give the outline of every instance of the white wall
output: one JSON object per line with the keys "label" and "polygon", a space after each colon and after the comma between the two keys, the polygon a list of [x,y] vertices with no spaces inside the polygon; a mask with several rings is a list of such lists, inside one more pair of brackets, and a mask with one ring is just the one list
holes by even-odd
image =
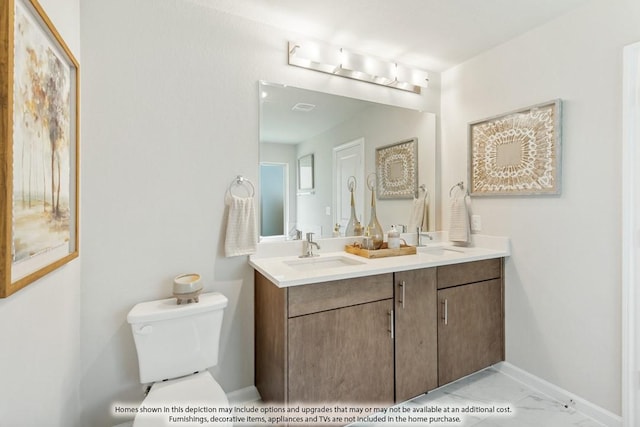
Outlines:
{"label": "white wall", "polygon": [[[2,341],[0,352],[0,424],[15,427],[47,426],[56,427],[79,426],[80,338],[80,301],[81,283],[80,276],[83,251],[81,246],[80,257],[5,299],[0,299],[0,334]],[[41,5],[76,58],[81,62],[80,51],[79,0],[40,0]]]}
{"label": "white wall", "polygon": [[[467,124],[472,121],[557,98],[564,100],[563,135],[562,196],[553,197],[473,198],[472,210],[482,216],[483,233],[511,236],[512,256],[506,267],[506,319],[507,361],[572,392],[616,414],[621,414],[620,248],[621,216],[621,86],[623,46],[640,38],[640,4],[635,0],[599,0],[443,73],[442,78],[442,192],[458,181],[467,179]],[[444,223],[448,225],[448,206],[443,204]]]}
{"label": "white wall", "polygon": [[179,273],[194,271],[202,274],[206,291],[221,291],[230,298],[225,314],[219,366],[212,371],[226,392],[253,385],[253,273],[245,257],[229,259],[223,257],[224,194],[233,178],[240,173],[257,184],[259,118],[258,79],[418,109],[439,112],[439,75],[432,75],[432,88],[421,96],[287,66],[286,48],[289,35],[253,22],[225,15],[184,0],[82,0],[81,8],[83,63],[83,214],[82,385],[83,424],[97,427],[115,424],[109,413],[112,402],[136,401],[142,398],[132,337],[125,316],[136,302],[169,296],[172,278]]}

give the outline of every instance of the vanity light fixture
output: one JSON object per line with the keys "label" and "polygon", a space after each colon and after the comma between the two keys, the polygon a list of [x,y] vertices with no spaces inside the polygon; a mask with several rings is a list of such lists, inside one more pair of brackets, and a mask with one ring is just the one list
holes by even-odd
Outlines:
{"label": "vanity light fixture", "polygon": [[305,41],[306,42],[289,42],[288,51],[288,63],[291,65],[380,85],[420,94],[422,87],[427,88],[429,79],[427,72],[411,68],[398,63],[356,53],[343,48],[317,43]]}

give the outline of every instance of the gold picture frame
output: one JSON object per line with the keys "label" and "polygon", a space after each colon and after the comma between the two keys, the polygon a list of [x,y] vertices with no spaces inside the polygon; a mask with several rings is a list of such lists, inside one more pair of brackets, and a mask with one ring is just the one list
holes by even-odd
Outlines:
{"label": "gold picture frame", "polygon": [[79,64],[37,0],[4,0],[0,6],[0,129],[2,140],[0,147],[0,280],[0,298],[6,297],[79,256],[79,221]]}
{"label": "gold picture frame", "polygon": [[562,103],[559,98],[548,102],[539,104],[497,116],[470,123],[468,128],[469,148],[469,179],[471,196],[546,195],[556,195],[561,193],[561,135]]}
{"label": "gold picture frame", "polygon": [[410,199],[416,197],[418,188],[417,138],[413,138],[389,145],[376,148],[376,167],[378,199]]}

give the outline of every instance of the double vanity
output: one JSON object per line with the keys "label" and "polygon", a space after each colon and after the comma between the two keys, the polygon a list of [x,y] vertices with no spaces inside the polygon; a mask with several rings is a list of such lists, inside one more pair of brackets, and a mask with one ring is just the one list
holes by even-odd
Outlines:
{"label": "double vanity", "polygon": [[417,248],[417,254],[375,259],[363,258],[340,250],[341,241],[323,250],[316,258],[300,258],[286,250],[297,246],[284,244],[263,247],[249,260],[255,271],[255,382],[264,402],[316,404],[331,402],[390,405],[402,402],[500,361],[504,359],[504,257],[509,255],[508,239],[478,236],[473,246],[464,248],[441,244]]}

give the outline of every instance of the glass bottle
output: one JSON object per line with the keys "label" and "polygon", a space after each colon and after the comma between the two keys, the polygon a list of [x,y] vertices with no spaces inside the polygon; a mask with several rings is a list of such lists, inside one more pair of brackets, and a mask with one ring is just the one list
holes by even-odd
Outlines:
{"label": "glass bottle", "polygon": [[362,235],[362,228],[357,218],[355,208],[354,192],[354,188],[352,187],[350,188],[351,196],[351,211],[350,218],[347,225],[345,232],[345,236],[358,236]]}
{"label": "glass bottle", "polygon": [[356,236],[361,236],[363,233],[363,229],[362,225],[359,220],[356,219],[355,230],[354,232]]}
{"label": "glass bottle", "polygon": [[380,249],[383,243],[384,235],[383,229],[379,222],[377,218],[376,212],[375,195],[375,191],[374,186],[371,186],[371,213],[370,220],[368,226],[373,243],[375,249]]}

